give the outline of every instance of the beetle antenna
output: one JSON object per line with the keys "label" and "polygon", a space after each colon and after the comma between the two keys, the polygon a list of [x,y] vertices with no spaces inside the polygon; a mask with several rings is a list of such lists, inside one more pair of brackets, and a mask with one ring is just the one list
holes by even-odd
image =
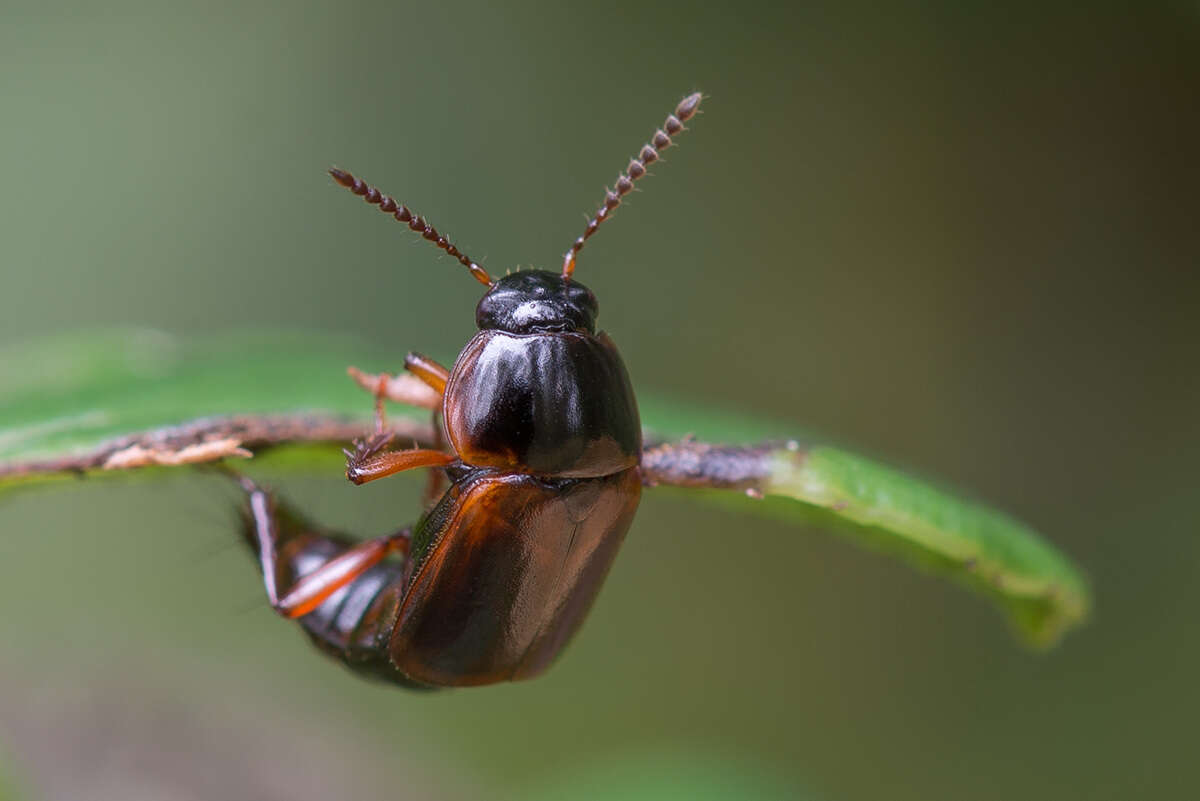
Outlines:
{"label": "beetle antenna", "polygon": [[409,228],[445,251],[467,268],[475,279],[486,286],[491,287],[494,283],[489,274],[480,266],[460,251],[422,217],[414,213],[407,207],[348,172],[335,168],[330,168],[328,172],[337,183],[363,198],[368,203],[378,206],[380,211],[392,214],[396,220],[407,224]]}
{"label": "beetle antenna", "polygon": [[619,205],[623,197],[633,189],[635,182],[646,174],[648,166],[659,158],[660,152],[672,144],[672,138],[685,130],[684,123],[696,115],[703,94],[696,92],[684,98],[676,107],[673,114],[668,116],[662,128],[656,131],[649,143],[643,146],[638,156],[631,160],[625,172],[620,174],[613,189],[606,189],[604,202],[586,227],[584,233],[576,239],[564,257],[562,276],[564,280],[570,280],[575,269],[577,256],[587,240],[595,233],[601,223],[608,219]]}

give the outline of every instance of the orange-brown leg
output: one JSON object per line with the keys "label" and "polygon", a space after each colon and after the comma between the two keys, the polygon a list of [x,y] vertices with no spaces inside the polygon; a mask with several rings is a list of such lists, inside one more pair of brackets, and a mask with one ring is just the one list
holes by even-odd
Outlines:
{"label": "orange-brown leg", "polygon": [[347,368],[347,372],[356,383],[374,396],[378,406],[385,399],[404,404],[434,410],[440,407],[442,398],[449,375],[449,370],[429,357],[411,351],[405,358],[405,369],[412,375],[404,374],[394,376],[387,373],[374,374],[366,373],[353,366]]}
{"label": "orange-brown leg", "polygon": [[[405,369],[443,397],[449,377],[449,370],[434,360],[417,352],[409,352],[405,358]],[[435,470],[430,472],[424,494],[425,506],[429,507],[440,498],[445,488],[447,476],[441,471]],[[441,419],[437,409],[435,409],[432,418],[435,448],[440,450],[446,447]]]}
{"label": "orange-brown leg", "polygon": [[434,389],[415,375],[402,374],[395,376],[386,373],[374,374],[365,373],[357,368],[352,366],[347,368],[347,372],[358,385],[375,396],[377,405],[377,415],[384,399],[407,405],[434,410],[440,408],[442,399],[440,391]]}
{"label": "orange-brown leg", "polygon": [[[436,469],[429,471],[423,496],[424,509],[429,509],[440,499],[448,484],[448,477],[444,470]],[[441,416],[437,410],[432,413],[433,441],[434,450],[445,450],[447,446],[445,439]]]}
{"label": "orange-brown leg", "polygon": [[408,405],[431,409],[435,412],[440,408],[449,373],[446,368],[430,358],[415,352],[409,352],[405,359],[405,369],[412,373],[395,376],[386,373],[368,374],[352,366],[347,368],[347,372],[354,381],[375,397],[376,432],[381,433],[387,429],[383,401],[388,400]]}
{"label": "orange-brown leg", "polygon": [[404,359],[404,369],[413,374],[392,375],[388,373],[364,373],[357,367],[347,367],[346,371],[356,383],[376,398],[376,416],[383,416],[383,399],[421,408],[437,410],[442,404],[442,396],[446,388],[446,383],[450,378],[450,371],[429,357],[416,353],[409,353]]}
{"label": "orange-brown leg", "polygon": [[361,576],[391,553],[401,553],[407,555],[411,533],[408,529],[354,545],[299,579],[281,596],[276,583],[278,557],[279,519],[273,510],[271,496],[245,477],[237,477],[248,498],[252,533],[257,545],[267,598],[271,606],[283,616],[293,619],[305,616],[313,611],[332,595]]}
{"label": "orange-brown leg", "polygon": [[396,451],[385,450],[393,438],[393,433],[384,431],[367,439],[355,441],[355,451],[345,451],[347,458],[347,479],[358,485],[389,476],[405,470],[423,467],[444,467],[455,461],[458,457],[437,450],[415,449]]}
{"label": "orange-brown leg", "polygon": [[[347,368],[349,375],[362,387],[375,395],[376,433],[368,439],[356,441],[354,452],[347,451],[347,477],[356,484],[361,484],[405,470],[420,467],[443,467],[454,461],[454,456],[443,453],[445,445],[439,412],[449,373],[445,367],[432,359],[416,352],[409,352],[405,359],[405,368],[410,374],[392,376],[386,373],[366,374],[354,367]],[[435,448],[431,450],[385,451],[393,436],[387,429],[384,407],[384,399],[432,409]],[[425,491],[426,503],[439,499],[444,487],[446,477],[440,470],[432,470]]]}
{"label": "orange-brown leg", "polygon": [[426,356],[415,352],[409,352],[405,358],[405,369],[438,393],[439,397],[444,394],[446,385],[449,378],[449,370],[440,364]]}
{"label": "orange-brown leg", "polygon": [[[409,374],[393,377],[386,374],[372,375],[363,373],[355,368],[350,368],[349,372],[358,384],[376,396],[376,436],[382,435],[387,428],[382,406],[384,398],[409,404],[426,406],[433,410],[432,421],[434,436],[434,450],[443,451],[446,446],[439,414],[440,404],[449,376],[449,370],[435,360],[416,352],[409,352],[406,356],[404,365]],[[439,499],[445,488],[446,476],[441,470],[432,470],[429,474],[424,494],[426,507]],[[429,403],[436,392],[436,404]]]}

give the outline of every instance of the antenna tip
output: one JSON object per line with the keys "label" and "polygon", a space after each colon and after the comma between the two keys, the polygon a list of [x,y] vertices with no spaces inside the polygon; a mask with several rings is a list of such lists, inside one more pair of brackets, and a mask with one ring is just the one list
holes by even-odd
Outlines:
{"label": "antenna tip", "polygon": [[675,109],[675,116],[682,121],[686,121],[692,117],[696,112],[703,98],[702,93],[696,92],[682,99]]}
{"label": "antenna tip", "polygon": [[329,175],[339,184],[345,187],[352,187],[355,181],[353,176],[349,173],[331,166],[328,170]]}

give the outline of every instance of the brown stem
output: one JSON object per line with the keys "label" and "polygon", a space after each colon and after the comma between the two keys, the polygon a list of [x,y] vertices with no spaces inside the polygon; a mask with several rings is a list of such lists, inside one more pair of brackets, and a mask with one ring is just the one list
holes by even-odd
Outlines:
{"label": "brown stem", "polygon": [[770,466],[770,454],[775,446],[768,444],[745,446],[715,445],[688,439],[680,442],[651,445],[642,453],[641,470],[644,483],[649,486],[664,485],[685,487],[741,490],[751,494],[761,493],[769,476]]}
{"label": "brown stem", "polygon": [[[0,481],[41,474],[76,473],[101,469],[122,469],[156,464],[163,465],[213,462],[229,456],[244,456],[283,444],[318,443],[343,444],[368,435],[372,429],[368,422],[325,414],[255,415],[203,418],[111,440],[90,450],[51,459],[0,463]],[[769,476],[772,444],[744,446],[715,445],[688,439],[672,443],[657,442],[647,435],[652,444],[645,449],[640,466],[643,482],[649,486],[663,485],[698,488],[731,489],[760,494]],[[423,448],[440,448],[430,424],[397,417],[388,424],[396,439]]]}
{"label": "brown stem", "polygon": [[[79,472],[107,467],[114,468],[162,464],[198,463],[243,454],[239,450],[260,451],[272,446],[290,443],[345,443],[369,433],[370,425],[361,421],[329,415],[313,414],[282,414],[203,418],[146,432],[131,434],[105,443],[90,450],[51,459],[0,463],[0,480],[47,473]],[[390,423],[398,439],[433,446],[433,433],[429,424],[398,417]]]}

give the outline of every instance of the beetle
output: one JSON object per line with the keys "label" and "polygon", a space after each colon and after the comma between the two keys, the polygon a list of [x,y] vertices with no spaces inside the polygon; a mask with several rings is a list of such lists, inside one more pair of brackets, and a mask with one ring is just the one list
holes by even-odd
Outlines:
{"label": "beetle", "polygon": [[[698,111],[701,93],[686,96],[605,194],[602,205],[564,255],[561,271],[524,271],[494,279],[418,214],[346,171],[331,168],[332,179],[450,254],[488,289],[476,307],[477,332],[449,369],[418,353],[407,354],[402,376],[369,375],[350,367],[351,377],[375,395],[375,432],[347,449],[347,477],[357,485],[416,468],[431,468],[426,511],[413,526],[362,543],[315,527],[283,501],[248,478],[234,474],[246,496],[243,533],[257,555],[269,604],[283,616],[297,620],[318,647],[361,674],[416,688],[480,685],[535,677],[547,669],[581,625],[600,588],[636,512],[643,482],[641,429],[634,392],[615,344],[596,325],[596,295],[573,278],[580,250]],[[431,408],[440,447],[394,450],[384,411],[385,399]]]}

